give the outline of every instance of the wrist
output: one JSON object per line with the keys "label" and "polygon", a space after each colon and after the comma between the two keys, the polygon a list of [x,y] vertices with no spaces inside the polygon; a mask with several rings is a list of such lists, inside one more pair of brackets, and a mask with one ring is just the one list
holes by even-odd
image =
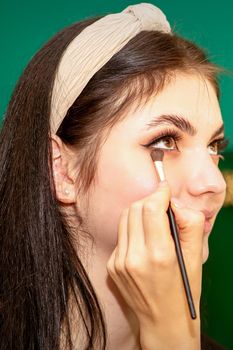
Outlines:
{"label": "wrist", "polygon": [[201,342],[200,319],[190,320],[191,321],[184,325],[180,324],[175,320],[166,324],[166,326],[159,326],[155,324],[152,325],[146,324],[140,327],[140,344],[142,350],[152,350],[156,349],[163,350],[171,350],[169,349],[178,350],[201,350]]}

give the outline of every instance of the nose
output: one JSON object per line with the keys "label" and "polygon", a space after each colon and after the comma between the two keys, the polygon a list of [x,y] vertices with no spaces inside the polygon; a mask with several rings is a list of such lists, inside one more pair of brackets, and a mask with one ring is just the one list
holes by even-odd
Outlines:
{"label": "nose", "polygon": [[215,160],[210,156],[208,152],[204,151],[200,152],[193,153],[191,157],[189,157],[188,174],[186,183],[188,192],[193,196],[198,196],[202,195],[206,193],[219,194],[224,193],[226,189],[226,183],[217,165]]}

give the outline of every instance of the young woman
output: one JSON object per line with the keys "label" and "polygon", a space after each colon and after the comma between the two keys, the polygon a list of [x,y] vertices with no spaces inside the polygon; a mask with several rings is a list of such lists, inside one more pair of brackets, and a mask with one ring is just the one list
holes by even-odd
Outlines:
{"label": "young woman", "polygon": [[[225,145],[223,123],[218,101],[219,91],[217,80],[218,68],[208,60],[200,48],[173,33],[163,13],[151,4],[140,4],[126,8],[122,13],[82,21],[62,30],[37,53],[25,70],[12,96],[1,133],[0,188],[1,207],[0,266],[0,325],[1,349],[88,349],[131,350],[170,349],[189,350],[201,348],[200,306],[202,265],[208,258],[208,240],[215,218],[223,203],[225,194],[225,183],[218,167],[220,152]],[[191,320],[166,212],[170,201],[179,229],[179,235],[197,315],[195,320]],[[167,181],[160,183],[151,156],[151,149],[162,149],[164,153],[164,165]]]}

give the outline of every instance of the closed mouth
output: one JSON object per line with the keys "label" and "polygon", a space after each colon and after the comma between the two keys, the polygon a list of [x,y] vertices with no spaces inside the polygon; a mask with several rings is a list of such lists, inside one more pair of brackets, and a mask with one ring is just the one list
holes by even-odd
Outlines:
{"label": "closed mouth", "polygon": [[205,215],[204,232],[204,233],[208,233],[212,230],[213,224],[213,219],[215,216],[217,212],[217,210],[210,210],[212,211],[206,210],[201,210],[204,215]]}

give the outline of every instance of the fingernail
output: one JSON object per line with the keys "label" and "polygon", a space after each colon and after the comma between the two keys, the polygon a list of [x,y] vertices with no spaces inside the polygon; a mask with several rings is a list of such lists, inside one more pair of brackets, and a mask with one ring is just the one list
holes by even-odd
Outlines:
{"label": "fingernail", "polygon": [[176,198],[171,198],[171,203],[177,208],[183,208],[183,204]]}

